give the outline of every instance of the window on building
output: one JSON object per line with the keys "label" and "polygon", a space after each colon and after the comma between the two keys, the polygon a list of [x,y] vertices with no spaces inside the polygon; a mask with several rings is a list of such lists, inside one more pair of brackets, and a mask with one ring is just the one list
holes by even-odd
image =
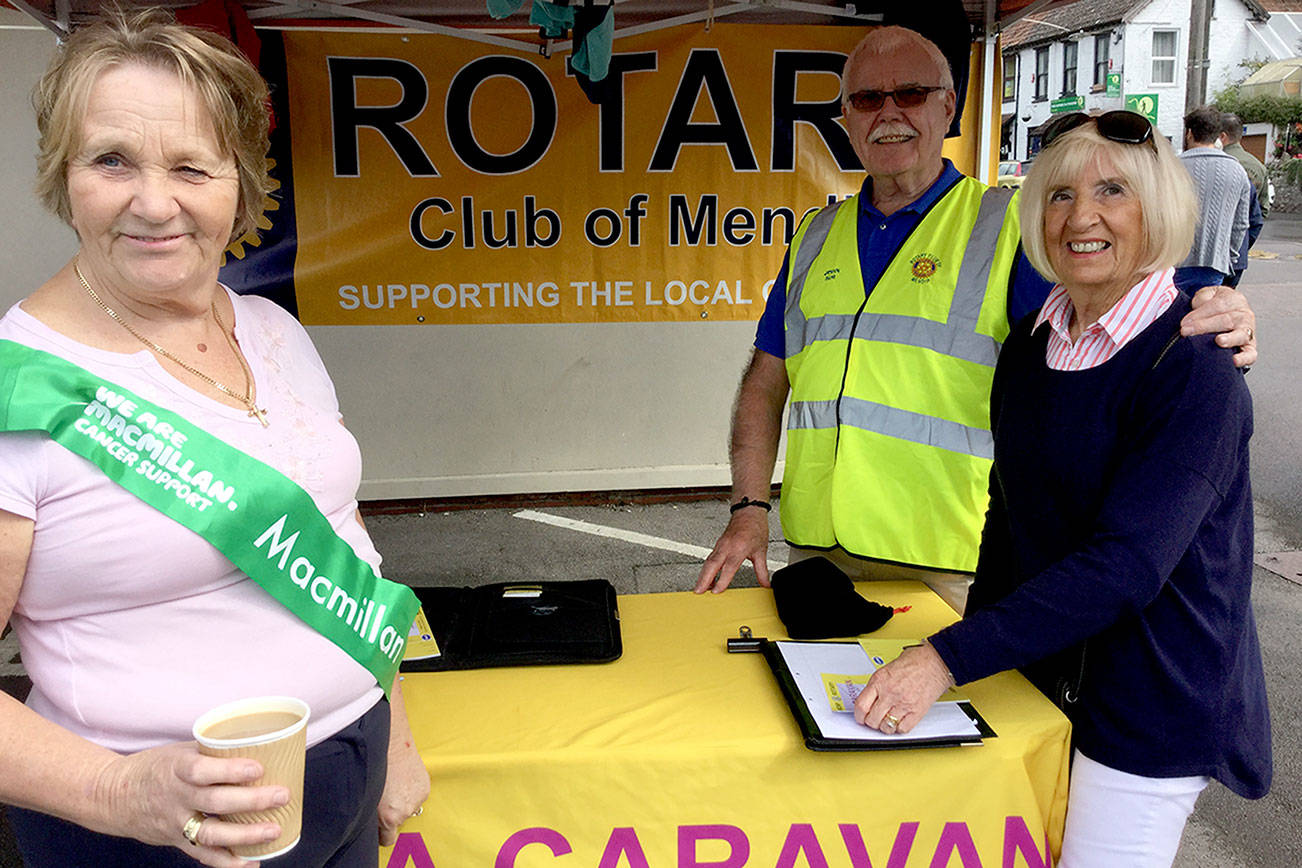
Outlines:
{"label": "window on building", "polygon": [[1072,95],[1076,94],[1078,54],[1078,43],[1069,41],[1063,44],[1063,95]]}
{"label": "window on building", "polygon": [[1014,54],[1009,54],[1003,56],[1003,88],[1002,99],[1007,102],[1016,100],[1017,68],[1018,55]]}
{"label": "window on building", "polygon": [[1110,33],[1097,34],[1094,39],[1093,80],[1093,85],[1100,87],[1106,87],[1106,79],[1109,69],[1109,56],[1111,37]]}
{"label": "window on building", "polygon": [[1156,84],[1174,84],[1176,80],[1176,59],[1178,35],[1178,31],[1172,30],[1155,30],[1152,35],[1151,72],[1151,83]]}
{"label": "window on building", "polygon": [[1049,52],[1047,47],[1036,48],[1035,63],[1034,92],[1034,99],[1039,101],[1048,99],[1049,69]]}

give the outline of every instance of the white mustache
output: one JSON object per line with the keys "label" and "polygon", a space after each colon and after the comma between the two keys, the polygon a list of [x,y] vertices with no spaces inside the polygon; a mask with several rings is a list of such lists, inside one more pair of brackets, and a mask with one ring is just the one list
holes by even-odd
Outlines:
{"label": "white mustache", "polygon": [[896,136],[914,136],[918,135],[917,131],[909,125],[898,122],[887,122],[875,128],[870,134],[869,141],[874,143],[885,137]]}

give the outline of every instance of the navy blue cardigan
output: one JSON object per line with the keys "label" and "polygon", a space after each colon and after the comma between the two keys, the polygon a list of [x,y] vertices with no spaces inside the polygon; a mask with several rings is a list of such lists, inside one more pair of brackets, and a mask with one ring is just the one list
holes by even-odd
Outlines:
{"label": "navy blue cardigan", "polygon": [[1000,353],[990,402],[996,450],[991,502],[966,616],[930,640],[960,684],[1019,666],[1044,690],[1058,675],[1079,683],[1079,701],[1069,707],[1076,747],[1092,759],[1129,773],[1151,777],[1208,775],[1248,798],[1266,794],[1271,780],[1270,724],[1257,634],[1250,599],[1253,541],[1248,445],[1252,424],[1250,395],[1227,350],[1216,346],[1211,337],[1178,338],[1178,327],[1189,301],[1182,296],[1161,317],[1101,366],[1081,371],[1054,371],[1045,364],[1048,325],[1031,334],[1034,315],[1018,323]]}

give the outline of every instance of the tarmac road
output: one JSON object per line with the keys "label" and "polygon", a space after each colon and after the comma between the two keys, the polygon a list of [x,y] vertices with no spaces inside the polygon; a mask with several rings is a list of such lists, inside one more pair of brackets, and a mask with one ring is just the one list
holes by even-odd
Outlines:
{"label": "tarmac road", "polygon": [[[1272,705],[1276,781],[1271,795],[1255,802],[1244,801],[1214,782],[1200,799],[1175,864],[1176,868],[1273,868],[1302,864],[1302,842],[1296,831],[1302,803],[1302,442],[1302,392],[1298,386],[1302,354],[1302,216],[1271,215],[1242,286],[1256,310],[1262,358],[1247,377],[1254,399],[1256,429],[1252,450],[1254,498],[1257,522],[1254,598]],[[528,505],[533,511],[659,538],[679,546],[673,551],[613,536],[597,536],[517,516],[522,506],[398,515],[370,514],[366,521],[386,562],[386,573],[417,585],[469,585],[498,581],[608,577],[623,594],[686,590],[693,584],[700,560],[690,547],[707,551],[727,519],[722,497],[688,502],[619,502],[590,505]],[[23,696],[27,687],[11,636],[0,641],[0,687]],[[20,866],[7,829],[0,818],[0,868]],[[771,517],[770,561],[784,562],[786,554],[775,516]],[[754,586],[749,570],[737,584]]]}
{"label": "tarmac road", "polygon": [[1302,395],[1297,378],[1302,369],[1302,215],[1271,215],[1252,252],[1253,257],[1241,285],[1257,314],[1261,359],[1247,376],[1254,403],[1254,433],[1251,452],[1258,569],[1254,570],[1254,599],[1271,703],[1275,776],[1271,794],[1256,803],[1242,800],[1215,782],[1200,799],[1185,835],[1175,868],[1215,868],[1302,865],[1302,845],[1296,833],[1298,817],[1302,815],[1302,655],[1298,641],[1302,636],[1302,439]]}

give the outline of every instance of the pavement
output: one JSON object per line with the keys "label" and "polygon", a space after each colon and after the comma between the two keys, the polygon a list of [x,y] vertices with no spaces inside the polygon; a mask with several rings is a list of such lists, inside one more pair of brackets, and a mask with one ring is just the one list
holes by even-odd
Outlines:
{"label": "pavement", "polygon": [[[1302,842],[1295,830],[1302,812],[1302,576],[1302,451],[1296,435],[1302,426],[1297,377],[1302,361],[1302,216],[1271,215],[1242,286],[1256,310],[1263,355],[1247,379],[1254,395],[1256,430],[1253,442],[1253,480],[1257,525],[1254,601],[1274,719],[1275,782],[1271,794],[1257,802],[1241,799],[1214,782],[1202,796],[1186,830],[1174,868],[1270,868],[1302,864]],[[728,515],[724,492],[641,493],[428,504],[425,512],[396,512],[392,504],[365,504],[366,522],[385,561],[385,573],[416,586],[475,585],[499,581],[606,578],[623,594],[687,591]],[[23,696],[28,686],[11,636],[0,640],[0,688]],[[776,567],[787,560],[775,512],[770,518],[770,562]],[[10,837],[0,818],[0,868],[19,868]],[[737,587],[758,584],[748,568],[737,578]]]}

